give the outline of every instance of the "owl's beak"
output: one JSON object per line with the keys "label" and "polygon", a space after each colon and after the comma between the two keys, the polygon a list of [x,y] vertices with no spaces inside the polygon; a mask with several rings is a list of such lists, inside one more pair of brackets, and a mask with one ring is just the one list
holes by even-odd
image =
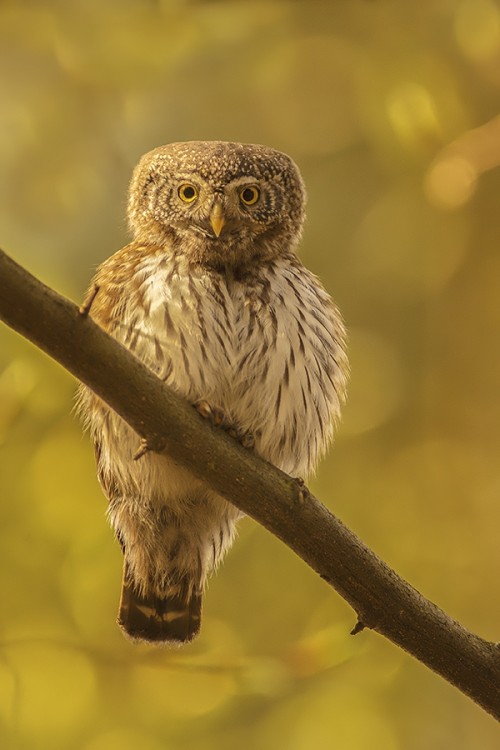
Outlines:
{"label": "owl's beak", "polygon": [[218,239],[226,222],[224,214],[223,208],[220,202],[216,201],[213,206],[210,215],[210,223],[215,234]]}

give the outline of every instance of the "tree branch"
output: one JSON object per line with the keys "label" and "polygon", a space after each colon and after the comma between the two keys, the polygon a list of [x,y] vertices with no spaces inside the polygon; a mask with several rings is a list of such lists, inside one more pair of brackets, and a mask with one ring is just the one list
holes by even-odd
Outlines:
{"label": "tree branch", "polygon": [[239,445],[221,430],[212,427],[129,352],[110,337],[74,304],[41,283],[0,250],[0,319],[37,345],[93,390],[127,421],[138,434],[138,450],[141,437],[152,450],[167,453],[235,505],[260,523],[291,548],[353,607],[358,617],[353,634],[367,626],[383,635],[410,653],[470,697],[500,720],[500,646],[485,640],[466,630],[397,575],[316,499],[309,495],[306,500],[297,482]]}

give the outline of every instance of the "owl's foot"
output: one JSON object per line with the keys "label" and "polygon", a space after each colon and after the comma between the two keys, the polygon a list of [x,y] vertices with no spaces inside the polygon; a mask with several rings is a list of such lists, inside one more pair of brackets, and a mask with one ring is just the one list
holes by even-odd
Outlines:
{"label": "owl's foot", "polygon": [[311,498],[311,493],[305,483],[304,479],[300,477],[295,477],[294,480],[298,488],[298,497],[299,503],[303,504],[305,502]]}
{"label": "owl's foot", "polygon": [[194,407],[201,416],[208,420],[216,427],[220,427],[229,434],[232,438],[236,440],[246,449],[253,449],[255,444],[255,437],[250,433],[242,430],[236,426],[230,423],[222,410],[216,407],[211,406],[208,401],[201,399],[193,404]]}

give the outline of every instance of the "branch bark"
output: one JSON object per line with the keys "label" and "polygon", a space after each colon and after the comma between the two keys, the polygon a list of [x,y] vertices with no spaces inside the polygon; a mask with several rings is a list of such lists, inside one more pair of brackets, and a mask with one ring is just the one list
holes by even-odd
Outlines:
{"label": "branch bark", "polygon": [[322,504],[311,496],[305,500],[297,482],[239,445],[221,430],[213,428],[130,353],[110,337],[74,304],[40,282],[0,250],[0,319],[34,343],[92,389],[129,423],[138,434],[138,447],[142,437],[154,451],[167,453],[284,542],[341,595],[356,611],[359,620],[352,633],[367,627],[388,638],[446,679],[500,720],[500,645],[485,640],[470,632],[425,598],[391,569]]}

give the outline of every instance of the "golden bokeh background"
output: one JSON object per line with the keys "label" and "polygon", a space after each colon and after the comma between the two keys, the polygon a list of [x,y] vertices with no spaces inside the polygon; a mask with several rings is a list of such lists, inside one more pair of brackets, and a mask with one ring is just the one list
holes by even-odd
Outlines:
{"label": "golden bokeh background", "polygon": [[[79,301],[96,265],[126,242],[125,192],[133,165],[145,150],[175,140],[220,139],[262,142],[289,152],[301,166],[309,189],[309,214],[301,255],[336,298],[349,325],[352,366],[350,397],[336,445],[311,485],[316,494],[404,577],[466,626],[488,639],[498,639],[500,618],[498,565],[500,509],[500,4],[492,0],[427,0],[418,4],[393,0],[282,1],[108,0],[2,0],[0,8],[0,245],[46,282]],[[348,635],[356,619],[350,608],[280,542],[250,520],[242,522],[239,540],[207,593],[201,638],[189,648],[172,652],[126,643],[115,624],[122,556],[105,520],[105,504],[96,480],[91,448],[72,413],[73,378],[5,326],[0,327],[0,746],[9,750],[275,750],[469,750],[498,748],[498,728],[493,720],[451,686],[375,633]]]}

